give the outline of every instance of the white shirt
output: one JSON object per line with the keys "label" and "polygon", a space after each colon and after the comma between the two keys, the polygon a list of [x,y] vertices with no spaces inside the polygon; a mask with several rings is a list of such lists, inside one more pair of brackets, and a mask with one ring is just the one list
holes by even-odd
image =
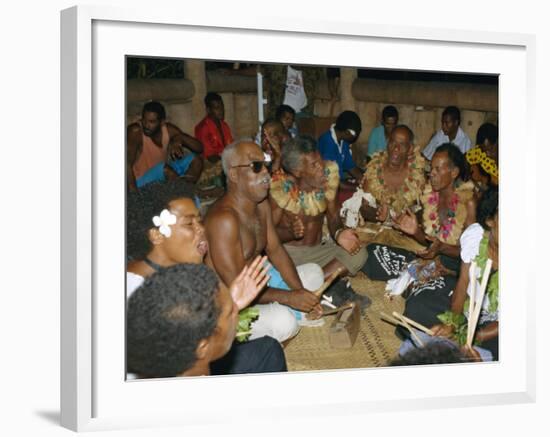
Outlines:
{"label": "white shirt", "polygon": [[127,272],[127,290],[126,288],[127,299],[129,299],[136,289],[140,287],[143,283],[145,279],[145,278],[141,276],[131,272]]}
{"label": "white shirt", "polygon": [[432,138],[426,147],[422,150],[422,154],[429,160],[431,160],[436,148],[442,144],[450,142],[454,144],[464,153],[471,149],[472,145],[471,141],[464,131],[463,131],[459,125],[456,136],[451,142],[448,136],[444,134],[442,130],[439,130]]}

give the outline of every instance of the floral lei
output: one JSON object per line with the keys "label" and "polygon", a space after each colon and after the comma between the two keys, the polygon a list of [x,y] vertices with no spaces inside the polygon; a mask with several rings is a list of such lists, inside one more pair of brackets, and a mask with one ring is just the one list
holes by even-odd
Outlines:
{"label": "floral lei", "polygon": [[452,245],[457,245],[464,226],[467,214],[466,204],[473,195],[473,185],[470,181],[462,184],[453,194],[450,206],[444,223],[440,223],[438,211],[439,197],[439,193],[433,191],[430,184],[427,185],[422,197],[424,229],[426,234],[432,236],[436,237],[445,243]]}
{"label": "floral lei", "polygon": [[362,182],[363,187],[366,179],[367,185],[367,191],[376,199],[378,203],[388,203],[393,211],[398,214],[402,212],[408,207],[412,206],[420,197],[425,184],[424,168],[425,164],[425,160],[417,149],[407,162],[407,175],[402,186],[396,191],[390,191],[385,184],[383,174],[383,170],[387,160],[387,151],[380,152],[375,155],[369,163]]}
{"label": "floral lei", "polygon": [[337,164],[331,161],[325,161],[325,174],[327,178],[326,184],[322,189],[311,191],[303,191],[299,190],[295,183],[284,171],[280,170],[275,171],[272,176],[270,192],[271,197],[275,200],[278,206],[294,214],[298,214],[302,211],[305,215],[312,216],[316,216],[326,211],[327,205],[327,200],[332,201],[336,196],[337,190],[339,183],[339,173]]}

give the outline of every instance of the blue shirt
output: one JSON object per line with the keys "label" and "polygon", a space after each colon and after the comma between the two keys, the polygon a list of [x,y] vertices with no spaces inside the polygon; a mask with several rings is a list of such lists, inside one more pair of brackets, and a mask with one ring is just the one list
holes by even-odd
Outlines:
{"label": "blue shirt", "polygon": [[376,153],[380,151],[385,151],[387,147],[387,141],[385,137],[384,129],[384,125],[380,125],[373,129],[370,134],[368,140],[368,149],[367,154],[372,157]]}
{"label": "blue shirt", "polygon": [[341,148],[339,148],[335,138],[334,129],[332,126],[331,129],[323,134],[318,141],[319,150],[323,160],[333,161],[337,163],[339,170],[340,179],[343,180],[344,172],[352,169],[356,166],[354,161],[353,161],[350,149],[350,144],[344,140],[340,140]]}

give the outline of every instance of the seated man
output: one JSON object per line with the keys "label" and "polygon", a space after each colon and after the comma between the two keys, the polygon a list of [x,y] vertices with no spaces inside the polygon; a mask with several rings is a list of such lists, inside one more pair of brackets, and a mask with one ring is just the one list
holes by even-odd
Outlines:
{"label": "seated man", "polygon": [[442,128],[436,133],[422,151],[422,154],[429,160],[431,160],[437,147],[445,143],[451,143],[457,146],[462,153],[466,153],[472,146],[471,141],[467,135],[460,126],[461,117],[459,109],[453,105],[445,108],[442,114],[441,123]]}
{"label": "seated man", "polygon": [[[270,196],[274,222],[280,240],[285,244],[285,248],[296,265],[313,262],[322,266],[326,278],[339,268],[343,269],[340,276],[355,275],[366,261],[366,250],[360,246],[359,239],[353,230],[344,228],[340,219],[336,198],[339,180],[338,167],[334,162],[322,160],[313,137],[301,135],[284,143],[282,162],[283,171],[274,172],[271,184]],[[322,229],[325,216],[332,239],[322,245]]]}
{"label": "seated man", "polygon": [[367,150],[368,157],[372,158],[375,153],[385,151],[392,131],[398,123],[399,118],[397,109],[393,105],[389,105],[383,108],[381,124],[373,129],[370,134],[368,140],[368,152]]}
{"label": "seated man", "polygon": [[323,160],[328,161],[334,161],[338,165],[340,181],[343,187],[350,188],[350,184],[344,183],[347,172],[356,182],[353,188],[362,179],[362,173],[353,160],[350,148],[350,145],[355,142],[361,133],[362,125],[359,117],[354,111],[343,111],[337,118],[335,124],[319,138],[318,143],[320,153]]}
{"label": "seated man", "polygon": [[259,145],[260,143],[262,150],[270,156],[271,162],[271,171],[278,170],[280,167],[282,142],[290,138],[283,125],[278,119],[269,118],[264,121],[261,128]]}
{"label": "seated man", "polygon": [[[222,163],[227,182],[227,193],[211,206],[205,218],[206,233],[210,249],[205,262],[214,268],[221,279],[226,285],[230,284],[243,268],[264,251],[277,271],[270,272],[272,279],[267,289],[260,294],[258,299],[260,314],[258,320],[252,324],[252,339],[264,335],[268,335],[282,342],[298,333],[297,317],[301,319],[301,314],[295,315],[291,308],[307,313],[313,311],[320,312],[319,299],[309,291],[319,288],[323,282],[323,274],[319,267],[313,272],[308,280],[309,284],[304,284],[299,276],[295,266],[280,241],[274,226],[268,196],[270,177],[265,160],[264,153],[256,143],[243,141],[228,145],[222,155]],[[274,276],[279,274],[282,280],[274,282]]]}
{"label": "seated man", "polygon": [[388,150],[377,153],[367,166],[361,187],[364,193],[369,193],[376,200],[376,206],[370,204],[363,198],[360,212],[363,218],[368,221],[391,221],[392,217],[400,216],[408,208],[414,209],[422,195],[426,181],[424,173],[426,162],[418,150],[413,147],[413,132],[406,125],[399,125],[392,130],[388,145]]}
{"label": "seated man", "polygon": [[[340,269],[340,276],[355,275],[364,264],[367,256],[366,249],[362,247],[355,231],[343,227],[340,217],[336,200],[339,182],[338,167],[334,162],[322,160],[313,137],[300,135],[284,143],[282,157],[282,170],[274,172],[271,184],[270,197],[274,221],[279,238],[285,245],[286,250],[295,264],[315,263],[322,267],[325,278]],[[341,299],[363,300],[362,305],[364,309],[370,301],[353,294],[344,282],[334,284],[328,294],[340,301],[338,305],[342,303]],[[323,242],[323,224],[326,217],[331,238]]]}
{"label": "seated man", "polygon": [[145,104],[143,108],[141,120],[128,126],[127,131],[127,177],[128,187],[133,190],[151,182],[175,178],[182,176],[190,182],[196,182],[202,170],[202,160],[194,154],[202,153],[203,147],[198,140],[184,133],[175,125],[166,121],[166,113],[163,105],[158,102],[153,101]]}
{"label": "seated man", "polygon": [[[209,268],[201,264],[177,264],[163,269],[148,278],[142,286],[135,291],[128,303],[127,332],[127,360],[128,370],[142,378],[153,378],[183,376],[198,376],[210,374],[210,363],[223,357],[230,349],[236,334],[238,319],[238,310],[227,289],[220,286],[218,278]],[[275,348],[271,348],[270,353],[265,359],[278,361],[280,370],[285,371],[284,353],[279,345],[274,341]]]}
{"label": "seated man", "polygon": [[275,116],[276,119],[281,122],[289,138],[293,138],[297,136],[298,132],[295,126],[295,121],[296,111],[292,107],[288,105],[283,104],[278,107],[277,108]]}
{"label": "seated man", "polygon": [[222,97],[216,93],[209,92],[204,99],[207,114],[195,127],[195,137],[203,144],[204,148],[203,157],[212,163],[219,161],[225,146],[233,142],[232,134],[229,126],[224,120],[225,111]]}

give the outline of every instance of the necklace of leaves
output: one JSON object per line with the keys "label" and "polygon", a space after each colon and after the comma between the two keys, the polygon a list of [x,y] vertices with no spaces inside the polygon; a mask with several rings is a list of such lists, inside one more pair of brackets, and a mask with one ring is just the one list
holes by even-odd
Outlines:
{"label": "necklace of leaves", "polygon": [[[388,194],[390,202],[392,202],[396,199],[399,198],[402,193],[408,193],[410,190],[407,184],[407,181],[411,183],[413,182],[413,177],[411,173],[411,168],[415,168],[415,162],[410,160],[407,164],[407,174],[402,183],[397,190],[392,190],[394,194]],[[390,191],[387,186],[385,182],[384,175],[384,165],[382,162],[377,168],[376,173],[378,181],[381,186],[383,190],[389,193]]]}

